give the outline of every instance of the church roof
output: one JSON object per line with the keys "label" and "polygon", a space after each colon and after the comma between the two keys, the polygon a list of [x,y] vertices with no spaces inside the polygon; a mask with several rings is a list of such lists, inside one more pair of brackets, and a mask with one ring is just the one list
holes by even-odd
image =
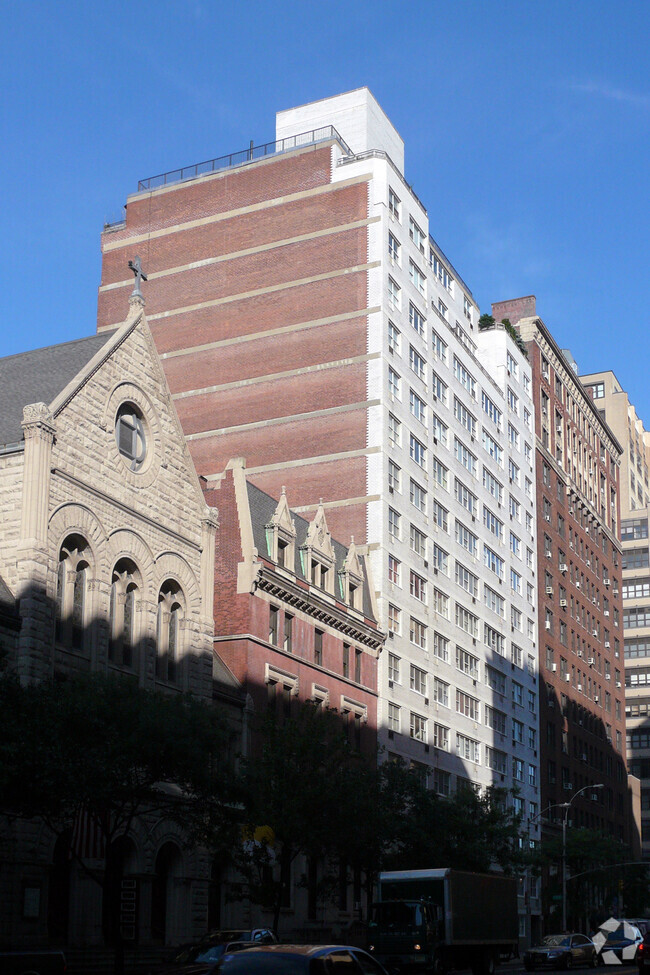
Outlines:
{"label": "church roof", "polygon": [[21,424],[24,406],[36,402],[51,404],[57,395],[113,336],[114,330],[101,333],[64,343],[0,358],[0,445],[20,443],[24,439]]}

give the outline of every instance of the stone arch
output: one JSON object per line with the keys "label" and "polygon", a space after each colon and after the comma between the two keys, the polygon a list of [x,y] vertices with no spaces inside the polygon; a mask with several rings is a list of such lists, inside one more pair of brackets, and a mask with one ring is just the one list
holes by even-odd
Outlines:
{"label": "stone arch", "polygon": [[190,886],[181,883],[182,879],[188,875],[184,862],[183,849],[177,838],[167,838],[158,848],[154,857],[151,905],[151,932],[153,940],[164,945],[175,943],[178,939],[178,932],[183,930],[185,917],[190,909],[188,897]]}
{"label": "stone arch", "polygon": [[48,529],[51,543],[50,552],[58,552],[66,537],[71,534],[76,533],[83,535],[87,540],[92,553],[96,576],[105,577],[108,571],[107,552],[107,534],[97,515],[86,506],[75,502],[68,502],[59,506],[51,515]]}
{"label": "stone arch", "polygon": [[185,558],[177,553],[169,551],[163,551],[156,556],[155,563],[155,588],[159,589],[165,580],[171,578],[176,580],[183,590],[187,603],[188,614],[195,618],[200,615],[201,607],[201,596],[195,573]]}
{"label": "stone arch", "polygon": [[120,528],[111,533],[109,540],[110,570],[120,558],[130,558],[136,563],[141,574],[143,585],[143,598],[150,601],[155,596],[153,583],[154,577],[154,558],[150,548],[139,534],[129,529]]}

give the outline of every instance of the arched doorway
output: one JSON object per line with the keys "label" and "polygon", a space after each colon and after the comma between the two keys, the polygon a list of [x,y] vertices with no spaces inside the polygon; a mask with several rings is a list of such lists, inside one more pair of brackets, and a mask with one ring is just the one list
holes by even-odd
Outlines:
{"label": "arched doorway", "polygon": [[221,863],[216,859],[212,861],[210,878],[208,890],[208,931],[217,930],[221,928],[221,910],[222,888],[223,868]]}
{"label": "arched doorway", "polygon": [[71,855],[72,829],[63,832],[58,838],[54,847],[52,864],[50,868],[48,894],[48,934],[51,945],[64,945],[68,943],[69,906],[70,900]]}
{"label": "arched doorway", "polygon": [[104,936],[107,944],[115,944],[119,939],[128,943],[136,943],[138,939],[139,885],[136,875],[137,867],[137,855],[135,845],[131,838],[122,836],[113,841],[106,863],[106,881],[104,889],[105,895],[103,917]]}
{"label": "arched doorway", "polygon": [[181,877],[182,861],[179,847],[170,841],[162,846],[157,855],[155,863],[155,872],[152,887],[151,920],[151,932],[153,941],[163,944],[172,944],[177,940],[183,924],[182,907],[180,900],[180,886],[177,881]]}

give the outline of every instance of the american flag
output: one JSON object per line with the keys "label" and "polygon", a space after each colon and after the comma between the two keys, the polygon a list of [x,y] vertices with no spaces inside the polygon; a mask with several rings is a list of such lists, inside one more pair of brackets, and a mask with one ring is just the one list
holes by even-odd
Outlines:
{"label": "american flag", "polygon": [[105,839],[105,832],[102,826],[101,818],[84,807],[80,807],[75,817],[71,843],[71,853],[82,859],[104,859],[106,846]]}

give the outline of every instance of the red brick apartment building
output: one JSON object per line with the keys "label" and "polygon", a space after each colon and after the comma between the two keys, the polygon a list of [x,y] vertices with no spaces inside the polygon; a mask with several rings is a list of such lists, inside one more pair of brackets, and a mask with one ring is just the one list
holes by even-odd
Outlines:
{"label": "red brick apartment building", "polygon": [[253,150],[252,155],[213,161],[215,170],[188,180],[149,181],[127,201],[125,222],[105,229],[102,238],[103,265],[98,305],[98,330],[115,326],[130,290],[127,263],[137,252],[148,275],[146,289],[147,314],[197,470],[209,476],[222,472],[231,456],[247,456],[249,478],[277,498],[283,483],[290,484],[293,504],[316,503],[321,496],[340,503],[327,516],[335,536],[365,540],[366,528],[364,501],[366,495],[368,247],[368,188],[370,172],[335,178],[336,160],[349,151],[334,128],[329,126]]}
{"label": "red brick apartment building", "polygon": [[537,574],[539,632],[540,714],[542,809],[549,807],[548,819],[559,821],[565,813],[556,806],[570,800],[580,789],[586,789],[572,804],[571,819],[579,826],[603,829],[636,846],[638,840],[631,821],[625,760],[625,718],[621,580],[622,576],[619,522],[619,466],[622,449],[583,386],[569,352],[561,350],[536,312],[535,297],[530,297],[493,304],[493,315],[499,320],[509,318],[526,344],[531,364],[535,402],[536,462],[536,501],[538,512]]}
{"label": "red brick apartment building", "polygon": [[377,661],[386,636],[378,630],[374,589],[367,559],[356,549],[353,539],[347,548],[331,537],[322,505],[310,522],[292,513],[284,491],[277,501],[247,480],[243,459],[231,460],[215,489],[206,491],[208,502],[218,505],[220,528],[216,554],[214,611],[217,666],[226,665],[247,694],[249,711],[260,714],[267,706],[290,712],[293,700],[310,701],[337,710],[347,723],[350,744],[373,759],[377,751]]}

